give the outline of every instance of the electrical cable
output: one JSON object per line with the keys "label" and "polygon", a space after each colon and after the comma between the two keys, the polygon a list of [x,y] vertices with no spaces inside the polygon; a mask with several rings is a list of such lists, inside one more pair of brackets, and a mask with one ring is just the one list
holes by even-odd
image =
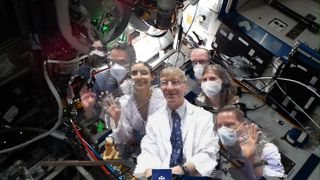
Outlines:
{"label": "electrical cable", "polygon": [[[103,160],[103,159],[100,155],[89,143],[85,141],[86,140],[82,138],[81,141],[83,141],[89,148],[98,159],[99,160]],[[115,171],[112,167],[112,166],[107,163],[105,165],[110,172],[115,176],[118,177],[117,173]]]}
{"label": "electrical cable", "polygon": [[[95,161],[98,161],[99,160],[87,145],[84,141],[84,140],[81,135],[76,126],[72,120],[71,118],[70,120],[72,124],[72,126],[75,131],[76,135],[83,146],[90,155]],[[106,168],[105,166],[100,166],[100,167],[103,171],[105,174],[109,176],[110,174],[110,173]]]}
{"label": "electrical cable", "polygon": [[230,58],[230,57],[224,54],[217,52],[217,50],[216,50],[213,57],[215,60],[216,61],[212,63],[216,64],[216,63],[218,64],[225,68],[227,71],[231,72],[230,62],[231,64],[231,62],[227,60]]}
{"label": "electrical cable", "polygon": [[[181,52],[182,43],[183,39],[181,39],[181,38],[183,31],[182,23],[183,21],[183,14],[179,20],[181,20],[177,23],[179,23],[178,25],[176,38],[175,36],[173,44],[173,49],[177,48],[178,49],[174,52],[178,52],[178,54],[176,58],[176,61],[174,66],[176,67],[177,65],[177,63],[179,59],[179,54],[180,56],[179,52]],[[185,62],[185,55],[182,53],[184,56],[184,60],[183,65]],[[176,45],[175,46],[175,41],[178,44]]]}
{"label": "electrical cable", "polygon": [[180,53],[182,54],[183,58],[183,65],[185,62],[185,55],[182,51],[178,50],[175,51],[175,52],[168,57],[168,61],[170,57],[176,53],[178,53],[177,58],[176,56],[176,60],[174,66],[175,67],[177,67],[177,64],[179,59]]}
{"label": "electrical cable", "polygon": [[[284,95],[286,95],[286,96],[295,106],[296,108],[297,106],[298,110],[308,117],[313,123],[314,124],[320,129],[320,125],[317,124],[304,110],[292,99],[291,98],[291,97],[287,95],[286,94],[286,93],[281,87],[278,83],[277,81],[276,84],[280,90]],[[300,126],[304,127],[299,121],[297,122],[301,125]]]}
{"label": "electrical cable", "polygon": [[243,91],[240,93],[247,94],[255,94],[255,93],[247,91]]}
{"label": "electrical cable", "polygon": [[[187,71],[190,67],[191,68],[192,65],[189,64],[191,64],[188,60],[187,62],[183,62],[185,63],[179,68],[183,71]],[[184,59],[184,61],[185,61],[185,60]]]}
{"label": "electrical cable", "polygon": [[71,64],[78,63],[79,61],[88,57],[88,55],[82,55],[82,56],[74,58],[74,59],[67,61],[50,60],[49,58],[47,61],[47,63],[54,64]]}
{"label": "electrical cable", "polygon": [[[278,77],[280,73],[283,68],[282,67],[286,65],[284,61],[282,61],[282,63],[277,67],[272,63],[271,62],[272,66],[276,69],[276,71],[272,77],[269,77],[269,79],[272,79],[266,84],[267,83],[263,83],[264,85],[263,87],[259,89],[257,87],[257,94],[258,96],[262,95],[263,91],[264,93],[265,88],[269,87],[270,84],[274,82],[274,80]],[[250,81],[250,79],[260,80],[261,79],[249,78],[241,78],[243,77],[239,78],[240,82],[242,79],[245,80]],[[228,65],[230,67],[228,62],[230,61],[227,61]],[[229,73],[230,71],[232,74],[232,70],[231,72],[229,68]],[[220,57],[223,59],[226,59],[224,58]],[[220,54],[217,55],[221,56]],[[254,59],[256,57],[255,55]],[[227,68],[224,66],[223,66],[223,67]],[[236,73],[235,75],[237,75]]]}
{"label": "electrical cable", "polygon": [[56,130],[61,123],[62,123],[63,117],[63,109],[61,100],[56,88],[55,87],[50,79],[46,69],[46,61],[44,61],[44,70],[43,74],[48,85],[48,86],[57,102],[58,106],[58,120],[52,128],[48,131],[30,140],[18,145],[14,146],[13,147],[1,150],[0,153],[1,154],[7,153],[23,147],[28,145],[45,137],[49,135]]}
{"label": "electrical cable", "polygon": [[165,31],[159,34],[156,34],[154,35],[147,32],[145,32],[145,34],[151,37],[158,38],[165,36],[168,31],[169,30],[165,30]]}
{"label": "electrical cable", "polygon": [[266,88],[276,80],[280,74],[281,70],[284,69],[287,64],[286,65],[284,61],[282,61],[282,62],[276,69],[276,71],[269,82],[268,81],[268,85],[267,83],[263,88],[259,89],[259,94],[262,94]]}
{"label": "electrical cable", "polygon": [[254,110],[252,111],[260,109],[266,105],[266,103],[263,104],[257,107],[253,108],[247,108],[247,110]]}
{"label": "electrical cable", "polygon": [[[197,3],[195,11],[190,25],[184,35],[182,39],[183,40],[184,40],[191,28],[194,22],[195,18],[195,17],[197,14],[198,8],[198,4],[200,3]],[[182,46],[182,45],[181,43],[178,49],[180,50]]]}
{"label": "electrical cable", "polygon": [[271,61],[270,63],[273,68],[277,70],[279,68],[274,64],[275,63]]}
{"label": "electrical cable", "polygon": [[186,6],[183,7],[183,11],[190,5],[190,1],[188,1],[186,5]]}
{"label": "electrical cable", "polygon": [[[304,114],[319,128],[320,128],[320,127],[306,112],[293,100],[287,95],[286,95],[285,91],[281,88],[279,84],[276,81],[276,84],[283,94],[287,96],[290,101],[294,104],[296,105],[294,106],[298,107],[298,110],[302,112]],[[308,86],[298,81],[290,79],[284,78],[278,78],[275,80],[280,80],[292,82],[296,83],[305,87],[309,90],[311,91],[320,98],[320,95]],[[243,79],[248,81],[255,80],[261,80],[266,79],[270,79],[273,77],[261,77],[257,78],[254,78],[248,79],[249,78]],[[296,122],[298,122],[300,126],[305,127],[298,121]]]}
{"label": "electrical cable", "polygon": [[[272,84],[279,74],[282,66],[285,65],[283,61],[277,68],[273,62],[271,62],[272,67],[275,68],[276,71],[275,72],[272,79],[266,84],[264,82],[264,88],[263,86],[260,90],[259,88],[259,94],[263,94],[261,93],[264,92],[265,89],[271,84]],[[262,80],[261,82],[263,82]]]}
{"label": "electrical cable", "polygon": [[[302,83],[296,80],[285,78],[276,78],[276,80],[280,80],[285,81],[293,82],[300,85],[305,87],[306,88],[310,91],[313,92],[320,100],[320,95],[314,90],[305,84]],[[244,78],[243,80],[251,81],[258,80],[268,79],[272,79],[274,77],[260,77],[256,78]]]}
{"label": "electrical cable", "polygon": [[262,80],[259,80],[259,82],[261,82],[264,86],[260,89],[259,90],[261,93],[265,91],[264,90],[275,80],[273,80],[267,83]]}
{"label": "electrical cable", "polygon": [[246,110],[253,111],[260,109],[266,105],[266,103],[263,103],[263,104],[257,107],[251,108],[247,108],[246,106]]}
{"label": "electrical cable", "polygon": [[49,130],[44,129],[29,127],[10,127],[12,128],[1,129],[0,134],[4,134],[9,132],[18,131],[32,131],[36,132],[43,133],[47,132]]}
{"label": "electrical cable", "polygon": [[[264,83],[264,87],[263,87],[260,89],[259,89],[258,93],[259,91],[258,95],[261,95],[268,86],[274,82],[276,78],[274,78],[272,77],[270,81],[266,84],[267,83]],[[259,82],[264,82],[262,80]]]}

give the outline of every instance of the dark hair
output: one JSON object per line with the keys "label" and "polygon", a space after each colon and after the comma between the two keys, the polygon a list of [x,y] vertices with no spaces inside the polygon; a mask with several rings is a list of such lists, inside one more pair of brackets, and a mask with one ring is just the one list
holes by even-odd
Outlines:
{"label": "dark hair", "polygon": [[218,114],[220,113],[227,112],[231,112],[235,115],[236,119],[240,122],[244,122],[245,120],[244,116],[244,112],[238,108],[235,108],[237,107],[230,105],[226,105],[228,106],[225,106],[218,110]]}
{"label": "dark hair", "polygon": [[131,64],[129,71],[130,72],[132,67],[137,64],[142,64],[147,67],[151,74],[153,74],[152,69],[152,67],[150,66],[151,65],[146,62],[140,61],[136,61],[138,62],[133,62],[135,63]]}
{"label": "dark hair", "polygon": [[128,60],[130,64],[131,65],[134,61],[135,63],[136,58],[136,54],[134,48],[131,44],[117,42],[115,43],[114,43],[111,49],[110,50],[110,51],[115,50],[121,50],[125,52],[126,52],[126,55],[127,53],[129,59]]}
{"label": "dark hair", "polygon": [[235,96],[235,89],[233,85],[231,83],[231,77],[230,77],[228,72],[221,66],[216,64],[210,64],[205,66],[203,72],[202,76],[211,70],[221,79],[222,83],[222,87],[220,93],[220,101],[219,108],[221,108],[227,105],[232,104],[234,96]]}

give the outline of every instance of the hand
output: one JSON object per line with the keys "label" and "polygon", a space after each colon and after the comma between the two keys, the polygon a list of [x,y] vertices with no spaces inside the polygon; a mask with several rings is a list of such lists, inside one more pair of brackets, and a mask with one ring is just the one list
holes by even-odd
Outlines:
{"label": "hand", "polygon": [[92,89],[89,89],[85,86],[81,88],[80,93],[81,102],[84,109],[87,110],[89,109],[92,110],[95,104],[96,100],[96,95],[90,90]]}
{"label": "hand", "polygon": [[181,167],[182,166],[175,166],[171,168],[172,172],[172,174],[179,175],[183,175],[184,173]]}
{"label": "hand", "polygon": [[152,176],[152,169],[150,168],[146,170],[145,173],[145,177],[147,177],[147,178]]}
{"label": "hand", "polygon": [[256,125],[252,123],[251,125],[246,125],[247,139],[246,143],[245,141],[244,143],[240,138],[240,145],[242,152],[243,156],[244,156],[250,160],[252,161],[253,160],[254,162],[254,157],[257,145],[258,144],[260,139],[261,133]]}
{"label": "hand", "polygon": [[121,113],[121,109],[116,103],[112,101],[108,101],[107,104],[106,110],[108,115],[115,121],[116,127],[118,126],[118,123],[120,119]]}

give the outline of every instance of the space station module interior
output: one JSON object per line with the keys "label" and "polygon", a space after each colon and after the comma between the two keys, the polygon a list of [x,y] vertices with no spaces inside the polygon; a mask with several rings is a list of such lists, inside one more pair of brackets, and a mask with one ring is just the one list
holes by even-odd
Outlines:
{"label": "space station module interior", "polygon": [[[145,141],[139,131],[131,131],[133,137],[140,136],[139,143],[131,142],[121,144],[119,138],[112,138],[113,133],[120,133],[116,126],[124,122],[115,122],[109,108],[114,105],[123,111],[123,101],[134,93],[133,87],[139,84],[130,79],[134,71],[131,65],[137,63],[142,64],[152,72],[152,97],[161,94],[165,86],[176,87],[180,82],[173,81],[161,82],[160,76],[163,69],[174,67],[183,71],[187,79],[187,91],[184,96],[187,101],[213,114],[214,122],[218,112],[214,106],[199,104],[199,96],[207,93],[199,82],[195,68],[196,64],[192,61],[191,53],[193,49],[205,50],[208,56],[207,64],[219,66],[230,76],[234,87],[233,106],[242,111],[246,122],[255,124],[261,135],[258,144],[269,145],[276,149],[278,161],[276,165],[266,159],[251,166],[262,167],[264,176],[256,176],[252,179],[299,179],[319,180],[320,174],[320,0],[112,0],[0,0],[0,9],[2,26],[0,36],[0,87],[1,91],[0,122],[0,180],[43,179],[141,179],[135,173],[135,167],[139,164],[140,140]],[[169,168],[152,169],[152,179],[241,179],[241,171],[231,171],[230,167],[241,169],[244,162],[234,161],[224,149],[220,138],[221,149],[217,153],[219,162],[210,175],[200,176],[192,173],[190,166],[179,166],[179,174]],[[116,47],[128,47],[134,49],[124,59],[133,59],[127,66],[115,61],[112,52]],[[148,113],[149,101],[143,103],[129,114],[132,118],[137,113]],[[88,116],[84,92],[90,92],[90,99],[95,100],[92,107],[93,115]],[[145,127],[149,119],[141,116]],[[194,140],[201,143],[205,139]],[[132,108],[129,104],[126,108]]]}

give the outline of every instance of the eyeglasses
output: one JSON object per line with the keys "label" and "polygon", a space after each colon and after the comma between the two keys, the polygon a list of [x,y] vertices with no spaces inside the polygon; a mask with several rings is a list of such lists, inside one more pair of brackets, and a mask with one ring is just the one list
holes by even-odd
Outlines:
{"label": "eyeglasses", "polygon": [[110,64],[112,65],[116,63],[120,65],[126,66],[129,65],[129,60],[125,59],[108,59],[110,60]]}
{"label": "eyeglasses", "polygon": [[177,80],[174,80],[170,81],[161,81],[160,84],[161,82],[161,87],[168,87],[170,83],[172,85],[170,86],[177,87],[181,85],[181,84],[185,82],[186,81]]}
{"label": "eyeglasses", "polygon": [[192,63],[193,64],[199,64],[197,63],[201,64],[205,64],[203,65],[209,64],[210,61],[206,59],[204,59],[192,60],[190,59]]}

